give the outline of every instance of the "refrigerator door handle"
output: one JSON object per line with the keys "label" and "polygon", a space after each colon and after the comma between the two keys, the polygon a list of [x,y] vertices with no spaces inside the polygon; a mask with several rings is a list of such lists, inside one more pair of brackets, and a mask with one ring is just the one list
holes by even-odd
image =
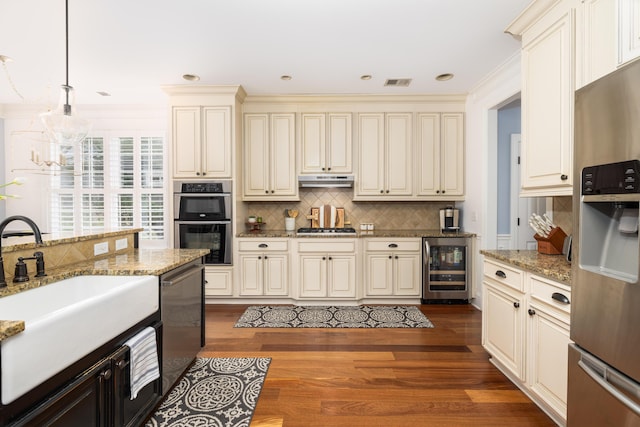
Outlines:
{"label": "refrigerator door handle", "polygon": [[618,388],[625,389],[629,394],[640,397],[640,388],[625,378],[605,366],[585,358],[583,354],[578,364],[585,372],[588,375],[610,394],[635,413],[640,416],[640,404],[634,401]]}

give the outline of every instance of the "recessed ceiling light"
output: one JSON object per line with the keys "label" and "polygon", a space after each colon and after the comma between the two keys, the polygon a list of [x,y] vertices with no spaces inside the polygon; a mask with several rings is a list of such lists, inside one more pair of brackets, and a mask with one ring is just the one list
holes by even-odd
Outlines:
{"label": "recessed ceiling light", "polygon": [[288,75],[283,75],[279,78],[282,80],[287,81],[292,80],[292,76]]}
{"label": "recessed ceiling light", "polygon": [[181,77],[185,80],[190,81],[199,81],[200,79],[201,78],[197,75],[193,74],[185,74]]}
{"label": "recessed ceiling light", "polygon": [[373,76],[365,74],[360,77],[361,80],[371,80]]}
{"label": "recessed ceiling light", "polygon": [[445,74],[441,74],[435,77],[436,80],[441,81],[446,81],[451,79],[455,76],[453,74],[449,73],[443,73]]}
{"label": "recessed ceiling light", "polygon": [[98,94],[104,97],[108,97],[112,95],[111,94],[107,92],[103,91],[97,91],[97,95]]}

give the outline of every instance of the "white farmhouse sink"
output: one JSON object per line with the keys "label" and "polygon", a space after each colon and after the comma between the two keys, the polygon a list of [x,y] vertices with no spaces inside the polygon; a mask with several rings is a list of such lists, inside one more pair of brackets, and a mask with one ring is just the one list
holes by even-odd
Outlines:
{"label": "white farmhouse sink", "polygon": [[25,320],[25,330],[0,342],[0,361],[2,404],[8,404],[25,393],[158,310],[159,306],[159,285],[157,276],[78,276],[0,299],[0,318],[4,320]]}

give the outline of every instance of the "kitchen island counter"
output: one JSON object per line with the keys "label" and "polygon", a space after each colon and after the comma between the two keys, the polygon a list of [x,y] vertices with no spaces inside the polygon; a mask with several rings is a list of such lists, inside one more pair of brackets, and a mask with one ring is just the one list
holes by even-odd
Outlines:
{"label": "kitchen island counter", "polygon": [[[0,289],[0,298],[76,276],[85,275],[160,275],[182,265],[197,259],[207,254],[209,250],[199,249],[136,249],[129,252],[109,256],[104,258],[85,261],[55,269],[47,270],[47,276],[42,278],[31,277],[28,282],[18,283],[8,283],[6,288]],[[24,322],[20,320],[0,320],[0,341],[18,333],[24,331]]]}
{"label": "kitchen island counter", "polygon": [[534,250],[481,250],[480,253],[486,256],[494,259],[549,278],[556,281],[569,285],[571,284],[571,264],[567,261],[563,255],[549,255],[541,254]]}

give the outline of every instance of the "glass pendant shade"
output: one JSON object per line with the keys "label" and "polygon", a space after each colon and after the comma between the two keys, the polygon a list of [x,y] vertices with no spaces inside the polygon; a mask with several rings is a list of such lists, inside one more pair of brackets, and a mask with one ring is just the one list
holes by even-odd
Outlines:
{"label": "glass pendant shade", "polygon": [[59,103],[55,110],[40,114],[40,117],[45,127],[50,140],[60,144],[70,145],[77,144],[83,141],[91,130],[91,123],[87,120],[78,117],[75,107],[75,93],[73,87],[66,85],[62,85],[60,95]]}

